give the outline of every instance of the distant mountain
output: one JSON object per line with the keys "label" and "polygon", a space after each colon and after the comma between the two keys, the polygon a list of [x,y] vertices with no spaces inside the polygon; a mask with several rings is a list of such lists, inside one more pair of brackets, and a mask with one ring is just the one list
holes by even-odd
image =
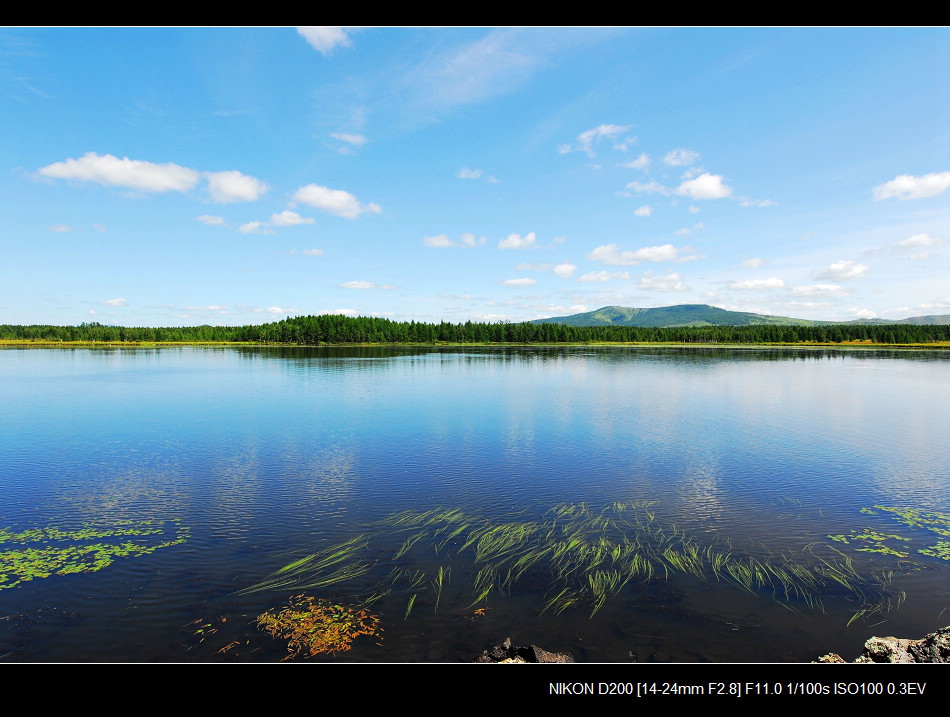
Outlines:
{"label": "distant mountain", "polygon": [[726,310],[703,304],[687,304],[652,308],[641,308],[609,306],[590,312],[536,320],[530,323],[556,323],[573,326],[606,326],[610,325],[646,327],[717,326],[739,326],[773,324],[802,326],[841,323],[920,324],[950,324],[950,315],[921,316],[898,320],[872,319],[862,319],[850,322],[821,321]]}

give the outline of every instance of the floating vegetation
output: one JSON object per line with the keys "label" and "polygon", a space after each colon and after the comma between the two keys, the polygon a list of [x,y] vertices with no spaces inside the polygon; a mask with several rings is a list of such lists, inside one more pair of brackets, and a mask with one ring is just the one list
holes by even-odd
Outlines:
{"label": "floating vegetation", "polygon": [[[725,539],[698,539],[657,519],[656,501],[616,502],[600,510],[585,504],[560,504],[533,520],[517,514],[505,519],[488,519],[456,509],[399,512],[373,526],[373,531],[296,560],[241,593],[278,589],[338,588],[348,582],[363,604],[391,594],[402,601],[406,621],[419,602],[436,611],[447,599],[445,584],[462,574],[469,595],[452,608],[467,616],[473,609],[484,610],[491,599],[510,595],[515,589],[540,590],[545,594],[539,612],[557,615],[568,609],[585,608],[592,619],[608,601],[630,586],[668,580],[675,575],[733,586],[754,596],[768,596],[792,610],[824,610],[823,600],[833,595],[859,604],[851,621],[897,608],[904,598],[891,592],[890,580],[859,572],[852,558],[828,544],[812,544],[800,552],[778,555],[739,551]],[[861,544],[856,550],[906,557],[907,553],[889,547],[886,542],[905,538],[867,530],[831,538],[845,545]],[[369,588],[354,578],[366,575],[378,564],[389,571],[387,576]]]}
{"label": "floating vegetation", "polygon": [[[927,511],[915,508],[876,505],[872,508],[861,508],[861,514],[876,515],[880,512],[888,514],[895,520],[910,527],[924,529],[942,536],[950,537],[950,514],[936,511]],[[910,542],[912,538],[893,535],[885,535],[869,529],[860,532],[854,531],[848,536],[830,535],[830,539],[845,543],[862,540],[868,542],[868,546],[857,549],[866,552],[877,552],[906,558],[910,553],[891,548],[883,544],[885,539],[893,539]],[[950,561],[950,541],[939,541],[934,545],[916,550],[920,554]]]}
{"label": "floating vegetation", "polygon": [[96,572],[110,565],[118,558],[139,557],[160,549],[184,543],[189,535],[189,528],[182,526],[179,518],[166,523],[161,521],[125,521],[107,526],[87,525],[75,530],[63,530],[53,526],[16,532],[0,528],[0,590],[15,587],[25,582],[57,575]]}
{"label": "floating vegetation", "polygon": [[379,619],[366,609],[334,603],[301,594],[291,598],[286,606],[268,611],[258,616],[256,622],[258,627],[279,640],[286,641],[289,654],[285,659],[292,659],[302,654],[306,657],[327,653],[348,651],[356,638],[362,635],[376,635],[380,632]]}

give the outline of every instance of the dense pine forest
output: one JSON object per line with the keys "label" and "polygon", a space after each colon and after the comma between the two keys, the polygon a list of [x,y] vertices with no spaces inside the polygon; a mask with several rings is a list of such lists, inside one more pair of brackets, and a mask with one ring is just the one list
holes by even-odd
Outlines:
{"label": "dense pine forest", "polygon": [[30,325],[0,325],[0,340],[47,342],[118,342],[141,343],[168,342],[235,342],[306,345],[384,343],[390,344],[481,343],[551,344],[558,343],[643,342],[701,344],[768,344],[867,342],[882,344],[927,344],[950,341],[950,325],[872,324],[855,323],[808,326],[763,325],[739,326],[647,327],[613,326],[582,327],[548,323],[446,323],[399,322],[381,318],[322,315],[289,318],[263,325],[171,327],[125,327],[86,323],[76,326]]}

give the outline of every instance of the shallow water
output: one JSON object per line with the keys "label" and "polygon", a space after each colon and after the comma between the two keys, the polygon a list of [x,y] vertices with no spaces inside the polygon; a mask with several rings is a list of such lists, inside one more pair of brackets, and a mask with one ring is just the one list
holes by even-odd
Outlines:
{"label": "shallow water", "polygon": [[[338,662],[461,662],[510,636],[516,644],[534,643],[591,662],[803,662],[831,650],[856,657],[869,634],[922,635],[950,622],[950,561],[918,552],[950,539],[873,505],[950,515],[949,355],[937,352],[843,350],[583,348],[476,349],[273,349],[221,348],[103,349],[4,349],[0,353],[0,527],[15,535],[28,530],[159,526],[161,533],[130,538],[153,551],[117,558],[97,571],[0,582],[0,659],[8,661],[278,661],[287,647],[256,629],[254,617],[302,592],[344,604],[371,603],[385,631],[377,638],[359,637],[349,651],[313,658]],[[593,612],[589,562],[559,583],[552,552],[510,584],[498,585],[480,602],[474,586],[481,568],[473,545],[461,550],[478,526],[544,525],[544,537],[527,538],[513,554],[544,549],[565,526],[609,513],[617,501],[662,535],[644,549],[664,574],[632,579]],[[746,591],[706,564],[702,575],[683,573],[656,557],[668,541],[740,559],[821,569],[822,560],[851,560],[858,578],[850,589],[827,577],[803,599],[779,583]],[[369,536],[354,561],[372,566],[361,576],[308,590],[299,583],[243,593],[289,562],[359,535]],[[446,543],[434,523],[404,555],[395,556],[411,532],[388,517],[406,511],[416,515],[438,508],[464,510],[466,529]],[[121,542],[121,538],[47,537],[0,543],[4,556],[23,549]],[[638,535],[633,518],[624,528],[596,529],[584,538],[628,546]],[[565,585],[578,594],[575,604],[546,606]],[[440,591],[434,582],[440,567],[448,573]],[[568,517],[554,518],[569,505],[582,506]],[[865,550],[885,546],[908,557]]]}

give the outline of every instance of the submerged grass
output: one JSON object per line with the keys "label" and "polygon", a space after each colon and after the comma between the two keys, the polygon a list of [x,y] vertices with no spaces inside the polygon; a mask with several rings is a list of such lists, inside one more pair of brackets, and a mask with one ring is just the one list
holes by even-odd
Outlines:
{"label": "submerged grass", "polygon": [[[585,503],[555,505],[534,521],[517,515],[505,520],[490,520],[455,509],[398,512],[376,525],[377,533],[361,535],[289,563],[260,582],[239,592],[339,586],[369,572],[378,563],[393,565],[387,576],[362,597],[376,602],[396,589],[409,596],[403,619],[407,619],[420,598],[437,613],[452,574],[463,574],[470,585],[472,601],[458,608],[467,611],[497,595],[509,594],[530,577],[530,589],[547,584],[541,611],[555,613],[586,605],[592,618],[627,586],[668,579],[678,574],[729,585],[755,596],[768,596],[799,614],[802,609],[824,610],[823,597],[837,594],[860,604],[850,621],[897,609],[906,597],[890,592],[890,580],[860,573],[851,558],[830,544],[811,544],[798,554],[775,555],[760,549],[753,553],[738,551],[727,539],[698,540],[674,525],[662,525],[655,510],[657,501],[615,501],[600,511]],[[913,514],[912,518],[931,529],[942,529],[941,514]],[[374,538],[382,533],[395,549],[373,547]],[[360,557],[369,552],[374,560]]]}

